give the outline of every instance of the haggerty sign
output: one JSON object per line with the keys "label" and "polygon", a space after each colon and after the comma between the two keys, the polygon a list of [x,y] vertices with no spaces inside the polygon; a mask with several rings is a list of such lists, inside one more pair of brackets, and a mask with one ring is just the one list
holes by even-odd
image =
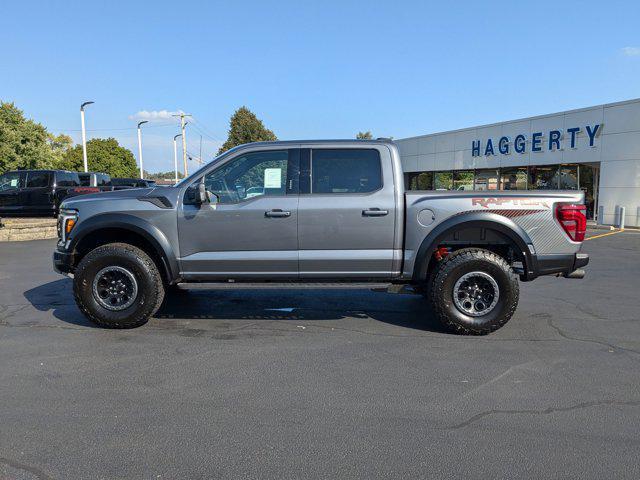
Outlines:
{"label": "haggerty sign", "polygon": [[[566,128],[566,131],[556,130],[552,130],[545,136],[543,132],[536,132],[531,134],[530,142],[527,141],[527,137],[523,134],[518,135],[511,141],[510,137],[504,136],[500,137],[496,143],[490,137],[483,146],[481,140],[476,140],[472,141],[472,156],[487,156],[500,154],[505,155],[510,154],[512,150],[516,153],[525,153],[527,150],[527,144],[530,143],[530,152],[539,152],[545,149],[550,151],[562,149],[563,144],[573,149],[577,148],[577,138],[583,131],[580,127]],[[592,126],[587,125],[583,128],[588,137],[590,148],[595,146],[595,139],[600,133],[602,129],[602,124],[596,124]]]}

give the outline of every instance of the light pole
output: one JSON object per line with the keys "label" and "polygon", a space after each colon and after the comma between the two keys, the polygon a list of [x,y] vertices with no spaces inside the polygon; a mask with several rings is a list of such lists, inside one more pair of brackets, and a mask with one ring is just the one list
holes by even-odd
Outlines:
{"label": "light pole", "polygon": [[89,101],[81,104],[80,110],[81,114],[81,119],[82,141],[83,152],[84,170],[86,172],[88,172],[88,163],[86,146],[86,142],[85,121],[84,108],[89,105],[94,103],[93,101]]}
{"label": "light pole", "polygon": [[178,171],[177,150],[177,138],[182,136],[182,134],[178,134],[173,137],[174,154],[174,160],[175,180],[176,185],[178,182]]}
{"label": "light pole", "polygon": [[148,121],[143,121],[139,122],[137,127],[138,137],[138,148],[139,152],[140,170],[140,178],[143,179],[144,177],[142,149],[141,129],[141,125],[145,123],[148,123]]}

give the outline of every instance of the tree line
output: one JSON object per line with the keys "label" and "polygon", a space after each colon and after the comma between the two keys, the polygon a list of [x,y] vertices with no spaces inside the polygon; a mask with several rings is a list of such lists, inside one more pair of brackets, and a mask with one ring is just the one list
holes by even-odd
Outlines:
{"label": "tree line", "polygon": [[[73,144],[72,138],[65,134],[54,135],[41,124],[24,116],[23,112],[12,103],[0,101],[0,174],[7,171],[21,169],[55,169],[75,171],[82,171],[84,167],[83,161],[82,146]],[[130,150],[120,145],[116,139],[111,138],[94,138],[86,142],[89,170],[108,174],[114,177],[138,177],[139,171],[135,157]],[[246,107],[242,106],[232,114],[229,124],[228,137],[217,153],[220,154],[240,144],[261,141],[275,141],[277,137],[272,130],[268,129],[258,117]],[[173,178],[173,171],[151,174],[146,178]],[[358,132],[357,138],[363,139],[372,138],[371,132]]]}

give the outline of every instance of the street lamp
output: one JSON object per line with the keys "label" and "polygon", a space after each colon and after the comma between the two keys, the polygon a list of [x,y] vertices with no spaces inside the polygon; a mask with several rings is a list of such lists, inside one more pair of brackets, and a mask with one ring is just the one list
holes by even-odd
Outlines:
{"label": "street lamp", "polygon": [[144,177],[142,149],[141,128],[142,123],[143,124],[148,123],[148,121],[140,121],[137,126],[138,138],[139,162],[140,162],[140,178],[143,179]]}
{"label": "street lamp", "polygon": [[95,103],[92,101],[89,101],[82,103],[80,108],[81,116],[82,143],[83,151],[84,171],[88,173],[88,165],[86,145],[85,119],[84,112],[84,108],[89,105]]}
{"label": "street lamp", "polygon": [[177,141],[176,143],[177,138],[182,136],[182,134],[178,134],[173,137],[174,154],[174,160],[175,180],[176,185],[178,182],[178,173],[177,152]]}

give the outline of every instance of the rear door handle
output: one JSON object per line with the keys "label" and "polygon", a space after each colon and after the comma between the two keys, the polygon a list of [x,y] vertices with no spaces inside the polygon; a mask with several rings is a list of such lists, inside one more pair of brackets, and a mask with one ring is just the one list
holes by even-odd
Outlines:
{"label": "rear door handle", "polygon": [[384,216],[388,215],[389,211],[387,210],[382,210],[378,208],[372,208],[370,209],[366,209],[362,211],[362,215],[365,216],[370,216],[374,217]]}
{"label": "rear door handle", "polygon": [[264,212],[266,217],[279,218],[290,217],[292,212],[288,211],[284,211],[280,209],[274,209],[272,210]]}

